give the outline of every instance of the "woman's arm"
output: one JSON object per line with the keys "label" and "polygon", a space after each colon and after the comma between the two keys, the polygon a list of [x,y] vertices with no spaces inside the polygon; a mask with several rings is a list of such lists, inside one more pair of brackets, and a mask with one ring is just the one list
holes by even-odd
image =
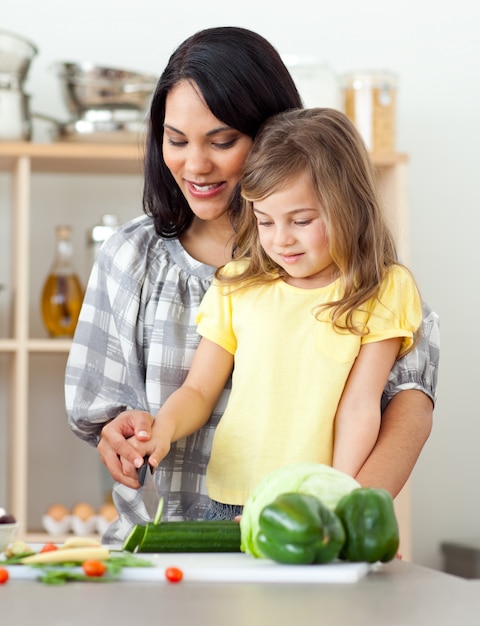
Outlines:
{"label": "woman's arm", "polygon": [[333,460],[334,467],[350,475],[355,476],[363,465],[376,443],[380,427],[380,400],[389,374],[400,349],[402,338],[398,337],[370,343],[363,344],[351,370],[336,413],[335,422],[335,438]]}
{"label": "woman's arm", "polygon": [[392,497],[396,497],[405,484],[431,431],[433,414],[433,404],[430,398],[423,392],[416,389],[411,389],[398,392],[388,404],[382,415],[379,436],[376,444],[369,457],[355,477],[362,485],[385,488],[391,493]]}
{"label": "woman's arm", "polygon": [[434,403],[436,398],[440,350],[440,337],[439,316],[424,302],[423,307],[422,336],[419,344],[410,352],[395,363],[382,398],[382,417],[379,438],[372,452],[355,478],[364,486],[383,487],[396,497],[407,481],[422,449],[431,432]]}
{"label": "woman's arm", "polygon": [[[138,488],[137,471],[134,464],[143,462],[138,453],[128,442],[128,438],[135,434],[141,438],[142,431],[146,431],[148,438],[153,417],[148,411],[145,374],[148,365],[143,361],[144,349],[141,343],[144,332],[145,305],[151,295],[145,286],[153,284],[152,278],[163,279],[166,271],[161,251],[154,255],[154,263],[150,257],[152,247],[158,239],[147,219],[141,218],[129,222],[112,235],[100,251],[91,273],[66,368],[65,385],[66,410],[70,427],[78,437],[97,447],[100,457],[114,479],[132,488]],[[122,466],[119,456],[127,460]]]}

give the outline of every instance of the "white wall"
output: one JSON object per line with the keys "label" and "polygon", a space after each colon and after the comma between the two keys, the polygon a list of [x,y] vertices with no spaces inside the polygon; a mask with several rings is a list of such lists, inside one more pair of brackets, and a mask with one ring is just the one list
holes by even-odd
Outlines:
{"label": "white wall", "polygon": [[[480,5],[464,0],[449,3],[429,0],[389,3],[384,0],[317,2],[298,0],[291,4],[270,0],[241,2],[178,0],[170,4],[156,0],[85,0],[77,6],[63,0],[4,0],[0,8],[0,27],[28,37],[39,46],[39,54],[33,62],[28,83],[33,111],[48,113],[67,119],[55,75],[48,69],[54,61],[87,60],[159,74],[174,47],[189,34],[201,28],[218,25],[238,25],[253,28],[268,38],[283,54],[313,55],[339,73],[360,68],[387,68],[397,72],[400,78],[398,112],[398,150],[411,155],[411,264],[426,298],[442,317],[442,355],[439,392],[433,431],[412,476],[413,514],[413,560],[424,565],[441,568],[440,542],[445,539],[466,539],[480,536],[480,500],[476,481],[480,478],[480,425],[475,397],[480,329],[475,313],[480,309],[478,228],[479,224],[480,56]],[[140,212],[140,202],[131,212]]]}

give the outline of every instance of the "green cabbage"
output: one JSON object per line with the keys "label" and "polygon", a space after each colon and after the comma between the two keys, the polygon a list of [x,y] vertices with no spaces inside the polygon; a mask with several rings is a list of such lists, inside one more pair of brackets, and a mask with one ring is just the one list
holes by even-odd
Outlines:
{"label": "green cabbage", "polygon": [[354,478],[329,466],[311,462],[300,462],[284,466],[268,474],[255,488],[247,500],[243,509],[240,525],[241,531],[241,550],[261,559],[261,554],[257,547],[256,540],[259,529],[259,516],[264,507],[272,502],[280,495],[284,493],[300,493],[316,496],[324,504],[333,510],[340,499],[345,495],[361,485]]}

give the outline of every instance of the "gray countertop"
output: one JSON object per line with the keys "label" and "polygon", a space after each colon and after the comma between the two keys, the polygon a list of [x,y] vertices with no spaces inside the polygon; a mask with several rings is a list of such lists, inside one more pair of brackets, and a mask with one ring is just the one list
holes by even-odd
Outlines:
{"label": "gray countertop", "polygon": [[227,626],[320,626],[411,626],[433,624],[437,626],[478,626],[480,622],[480,580],[467,580],[401,561],[395,560],[376,569],[356,583],[298,584],[202,583],[184,582],[174,585],[166,583],[116,582],[102,584],[86,583],[72,583],[59,587],[48,586],[38,582],[13,580],[0,587],[0,622],[2,626],[46,625],[51,626],[122,625],[153,624]]}

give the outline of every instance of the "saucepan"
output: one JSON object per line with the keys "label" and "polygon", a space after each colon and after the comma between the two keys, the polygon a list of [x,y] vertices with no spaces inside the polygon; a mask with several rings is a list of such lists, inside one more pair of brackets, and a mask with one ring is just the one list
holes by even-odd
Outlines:
{"label": "saucepan", "polygon": [[85,111],[82,115],[65,122],[48,115],[36,112],[32,114],[33,117],[52,124],[52,136],[54,140],[79,142],[106,143],[138,143],[144,140],[146,129],[145,113],[131,109],[93,109]]}
{"label": "saucepan", "polygon": [[7,88],[20,89],[24,82],[30,67],[31,61],[38,51],[37,47],[33,43],[21,36],[4,30],[0,30],[0,87]]}
{"label": "saucepan", "polygon": [[123,69],[102,66],[87,62],[61,62],[54,65],[60,79],[62,91],[66,106],[71,113],[79,117],[83,112],[93,109],[126,109],[145,110],[157,83],[157,77],[150,75]]}
{"label": "saucepan", "polygon": [[0,141],[10,141],[27,140],[31,139],[31,134],[32,128],[30,112],[30,96],[17,88],[6,88],[0,86]]}

